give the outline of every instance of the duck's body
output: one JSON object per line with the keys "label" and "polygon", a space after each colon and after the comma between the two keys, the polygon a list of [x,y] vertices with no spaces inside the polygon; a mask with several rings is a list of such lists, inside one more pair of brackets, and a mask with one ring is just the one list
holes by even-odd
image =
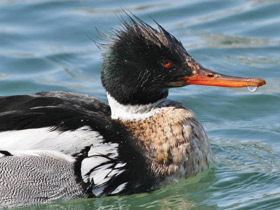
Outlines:
{"label": "duck's body", "polygon": [[[179,87],[190,84],[202,84],[226,86],[234,80],[234,88],[243,85],[259,86],[264,83],[253,79],[227,78],[222,75],[205,70],[188,55],[180,42],[162,28],[158,32],[140,20],[138,24],[132,19],[132,24],[124,23],[126,28],[118,33],[118,37],[110,46],[104,56],[104,63],[102,73],[102,82],[107,92],[109,104],[88,96],[80,94],[63,92],[49,92],[30,95],[2,97],[0,103],[0,207],[45,202],[76,197],[97,197],[111,195],[136,193],[150,191],[158,187],[161,183],[172,179],[185,178],[196,174],[209,167],[211,160],[211,149],[206,135],[203,128],[195,118],[193,112],[185,108],[179,103],[166,99],[170,87]],[[225,80],[227,85],[216,84],[216,80],[221,81]]]}
{"label": "duck's body", "polygon": [[[100,100],[81,94],[62,92],[47,92],[32,95],[4,97],[0,100],[1,109],[0,128],[1,126],[0,139],[1,150],[0,155],[0,182],[8,184],[5,188],[0,185],[0,205],[6,205],[27,203],[37,203],[70,198],[114,195],[119,194],[128,194],[147,191],[157,188],[159,184],[167,180],[182,178],[194,175],[208,167],[211,157],[211,153],[208,141],[202,127],[194,117],[193,112],[184,108],[181,104],[165,99],[153,104],[144,106],[138,106],[137,113],[132,113],[133,106],[128,107],[131,111],[122,110],[122,116],[130,116],[123,119],[111,119],[111,113],[108,105]],[[30,189],[22,195],[21,189]]]}

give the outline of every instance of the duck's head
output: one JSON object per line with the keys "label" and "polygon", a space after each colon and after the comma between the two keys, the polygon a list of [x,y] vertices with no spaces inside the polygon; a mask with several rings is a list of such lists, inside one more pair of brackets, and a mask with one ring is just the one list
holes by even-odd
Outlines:
{"label": "duck's head", "polygon": [[232,87],[260,86],[265,84],[264,79],[232,77],[207,70],[194,60],[187,52],[180,41],[179,41],[158,24],[159,30],[156,30],[135,16],[135,19],[130,18],[130,23],[123,21],[123,29],[118,30],[108,47],[104,55],[104,61],[102,73],[102,83],[108,93],[121,104],[126,105],[140,105],[153,103],[168,96],[168,88],[180,87],[192,84],[213,86]]}

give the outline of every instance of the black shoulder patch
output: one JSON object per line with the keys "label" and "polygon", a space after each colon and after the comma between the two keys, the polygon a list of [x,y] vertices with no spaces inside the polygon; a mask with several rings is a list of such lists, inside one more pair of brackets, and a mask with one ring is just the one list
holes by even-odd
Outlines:
{"label": "black shoulder patch", "polygon": [[34,95],[20,95],[16,96],[0,97],[0,131],[29,129],[30,128],[53,127],[66,127],[62,124],[67,124],[67,129],[75,129],[87,125],[86,121],[89,119],[96,118],[96,122],[110,117],[110,108],[106,103],[98,99],[86,95],[74,93],[62,92],[45,92],[43,93],[38,93]]}
{"label": "black shoulder patch", "polygon": [[5,156],[14,156],[9,152],[4,150],[0,150],[0,155]]}

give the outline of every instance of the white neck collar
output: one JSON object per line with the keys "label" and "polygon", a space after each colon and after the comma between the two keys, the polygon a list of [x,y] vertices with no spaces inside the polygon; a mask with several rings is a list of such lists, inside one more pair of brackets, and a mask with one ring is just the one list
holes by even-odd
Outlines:
{"label": "white neck collar", "polygon": [[125,121],[140,120],[142,120],[147,118],[159,112],[161,107],[165,107],[169,105],[172,101],[169,100],[164,98],[154,103],[149,104],[145,105],[125,105],[121,104],[117,101],[107,92],[107,96],[109,105],[111,109],[111,118],[113,119],[117,119]]}

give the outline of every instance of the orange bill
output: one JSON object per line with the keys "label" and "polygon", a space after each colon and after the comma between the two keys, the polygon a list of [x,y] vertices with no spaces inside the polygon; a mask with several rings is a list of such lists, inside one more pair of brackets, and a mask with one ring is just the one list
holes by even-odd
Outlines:
{"label": "orange bill", "polygon": [[226,87],[231,87],[236,88],[252,86],[257,87],[261,86],[266,84],[265,80],[264,80],[260,78],[253,78],[237,77],[229,76],[221,74],[205,69],[201,66],[200,67],[193,71],[193,75],[180,78],[181,79],[185,82],[185,85],[192,85],[190,84],[197,85],[215,86]]}

